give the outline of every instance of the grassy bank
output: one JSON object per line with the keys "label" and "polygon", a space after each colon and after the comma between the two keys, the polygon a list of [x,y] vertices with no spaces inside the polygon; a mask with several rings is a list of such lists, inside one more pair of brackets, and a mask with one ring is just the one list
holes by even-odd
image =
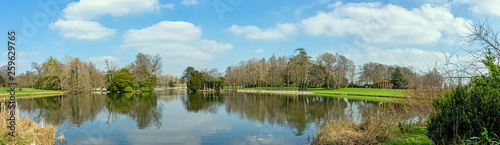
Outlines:
{"label": "grassy bank", "polygon": [[363,96],[350,95],[346,95],[328,94],[311,94],[307,96],[318,96],[331,97],[342,98],[346,98],[352,100],[365,100],[369,101],[384,102],[394,102],[396,101],[395,98],[381,97]]}
{"label": "grassy bank", "polygon": [[[396,98],[402,97],[404,90],[392,89],[385,89],[363,88],[342,88],[336,89],[314,88],[308,88],[307,91],[312,92],[311,96],[320,96],[331,97],[344,98],[356,100],[380,101],[385,102],[394,102]],[[239,88],[239,90],[259,90],[280,91],[297,91],[299,87],[257,87],[255,88]]]}
{"label": "grassy bank", "polygon": [[344,88],[334,89],[314,88],[307,89],[316,94],[336,94],[355,95],[359,95],[378,96],[395,97],[399,97],[403,96],[403,90],[395,89],[385,89],[365,88]]}
{"label": "grassy bank", "polygon": [[[307,88],[307,91],[312,92],[316,94],[329,94],[348,95],[369,96],[384,96],[395,97],[399,97],[403,96],[403,90],[395,89],[385,89],[365,88],[343,88],[335,89],[315,88]],[[297,91],[299,87],[257,87],[253,88],[240,88],[238,89],[245,90],[280,90],[293,91]]]}
{"label": "grassy bank", "polygon": [[57,130],[57,127],[52,125],[45,125],[36,123],[32,120],[28,118],[24,117],[20,118],[17,113],[16,115],[15,134],[14,132],[15,138],[7,134],[12,131],[8,127],[10,123],[6,120],[11,117],[9,113],[10,111],[6,107],[6,105],[2,104],[0,109],[5,111],[0,112],[0,144],[14,145],[15,144],[55,144],[55,140],[64,141],[63,135],[56,137],[55,131]]}
{"label": "grassy bank", "polygon": [[[64,91],[48,90],[44,90],[32,88],[22,88],[21,92],[18,87],[17,89],[16,87],[16,98],[18,99],[35,98],[46,97],[62,95],[64,94]],[[0,99],[7,99],[10,97],[10,93],[7,91],[11,89],[8,87],[0,87]]]}

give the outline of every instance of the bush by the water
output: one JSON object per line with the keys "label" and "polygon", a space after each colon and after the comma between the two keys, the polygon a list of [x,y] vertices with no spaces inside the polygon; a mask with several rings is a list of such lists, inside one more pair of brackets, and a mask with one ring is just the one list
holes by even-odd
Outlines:
{"label": "bush by the water", "polygon": [[464,140],[482,133],[484,128],[494,134],[500,134],[500,72],[498,66],[494,65],[495,59],[490,53],[483,62],[490,70],[490,74],[475,77],[468,85],[459,86],[448,93],[442,99],[434,101],[434,106],[436,109],[436,114],[432,115],[428,123],[428,137],[438,144],[450,144],[462,142]]}
{"label": "bush by the water", "polygon": [[125,87],[124,92],[133,92],[133,91],[132,87],[128,86],[130,87]]}

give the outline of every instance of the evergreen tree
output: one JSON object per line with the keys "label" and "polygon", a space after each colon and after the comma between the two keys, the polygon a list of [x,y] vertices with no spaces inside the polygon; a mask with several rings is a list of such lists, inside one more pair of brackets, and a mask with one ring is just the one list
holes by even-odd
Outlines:
{"label": "evergreen tree", "polygon": [[394,83],[393,89],[405,89],[408,85],[408,81],[405,77],[401,72],[399,67],[398,67],[391,76],[391,80],[390,80],[393,85]]}
{"label": "evergreen tree", "polygon": [[190,73],[190,79],[188,81],[188,89],[194,92],[195,92],[200,89],[201,89],[202,85],[202,74],[198,71],[196,70]]}

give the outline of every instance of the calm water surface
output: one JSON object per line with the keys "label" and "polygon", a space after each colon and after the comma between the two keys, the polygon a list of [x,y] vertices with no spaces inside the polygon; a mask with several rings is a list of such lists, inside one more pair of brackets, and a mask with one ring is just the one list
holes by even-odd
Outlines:
{"label": "calm water surface", "polygon": [[103,94],[69,95],[45,98],[19,100],[20,114],[27,116],[39,122],[54,124],[58,126],[57,134],[62,132],[67,140],[64,144],[149,144],[177,144],[202,145],[237,144],[245,145],[256,144],[308,144],[313,135],[313,129],[316,130],[327,121],[334,121],[341,118],[351,117],[358,122],[376,110],[378,102],[356,101],[328,97],[239,93],[226,92],[218,95],[212,94],[187,94],[185,90],[163,90],[150,93],[134,94]]}

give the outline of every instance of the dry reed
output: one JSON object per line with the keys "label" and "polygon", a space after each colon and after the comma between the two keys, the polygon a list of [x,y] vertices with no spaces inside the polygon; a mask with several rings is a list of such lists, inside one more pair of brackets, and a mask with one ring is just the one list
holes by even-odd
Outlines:
{"label": "dry reed", "polygon": [[[4,143],[9,145],[12,144],[55,144],[56,138],[55,132],[57,127],[53,125],[45,125],[42,123],[39,124],[28,118],[24,117],[19,118],[18,112],[20,111],[16,110],[15,134],[14,132],[15,137],[10,136],[9,133],[12,131],[7,127],[10,123],[6,120],[11,117],[9,113],[10,111],[4,103],[1,103],[0,106],[1,110],[0,115],[0,140]],[[59,140],[63,141],[65,137],[58,137]]]}
{"label": "dry reed", "polygon": [[378,114],[368,117],[361,124],[357,124],[351,119],[344,120],[340,120],[334,123],[325,123],[327,124],[320,129],[321,130],[316,132],[317,136],[315,139],[314,144],[322,145],[325,144],[334,144],[351,145],[355,145],[374,144],[381,143],[390,138],[394,131],[396,130],[393,125],[393,120],[389,118],[385,118]]}

